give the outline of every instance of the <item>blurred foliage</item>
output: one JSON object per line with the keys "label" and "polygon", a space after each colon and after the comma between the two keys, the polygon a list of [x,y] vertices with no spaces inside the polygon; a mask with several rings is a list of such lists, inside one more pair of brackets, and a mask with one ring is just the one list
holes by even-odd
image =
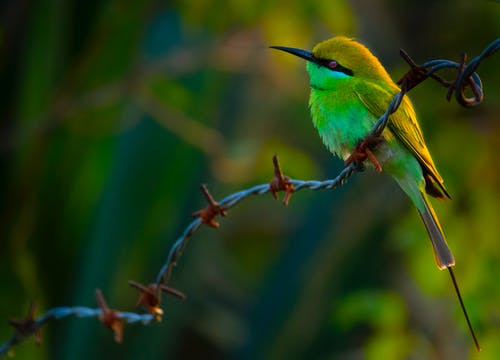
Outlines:
{"label": "blurred foliage", "polygon": [[[499,34],[500,5],[497,0],[413,1],[377,0],[372,2],[335,0],[300,1],[228,0],[140,1],[20,0],[2,3],[0,32],[1,116],[0,320],[23,316],[33,298],[41,310],[60,305],[93,305],[95,288],[101,288],[112,307],[132,310],[136,294],[125,284],[128,279],[151,282],[176,237],[190,221],[190,213],[204,205],[197,184],[205,182],[217,198],[250,185],[269,180],[272,175],[271,155],[278,152],[286,174],[300,179],[334,177],[343,165],[325,150],[309,120],[307,76],[302,61],[267,50],[270,44],[309,48],[334,34],[352,35],[369,45],[396,78],[407,70],[397,51],[404,47],[418,62],[438,58],[458,59],[463,50],[474,56]],[[14,350],[17,359],[161,359],[230,358],[253,359],[381,359],[458,359],[477,358],[447,275],[437,270],[423,225],[406,198],[387,177],[366,172],[334,192],[296,194],[287,209],[268,197],[250,199],[232,211],[219,230],[204,229],[191,241],[173,276],[173,284],[188,294],[186,302],[167,299],[165,321],[152,327],[127,326],[123,345],[114,345],[111,334],[94,320],[71,319],[53,323],[43,329],[44,343],[38,349],[30,339]],[[500,77],[497,55],[480,66],[486,97],[480,108],[466,109],[445,101],[445,90],[429,81],[411,92],[429,145],[454,200],[435,205],[457,259],[456,271],[469,312],[485,350],[480,359],[496,359],[500,354],[500,310],[498,221],[500,213],[500,173],[496,157],[500,139],[499,111]],[[6,340],[12,329],[1,325],[0,342]]]}

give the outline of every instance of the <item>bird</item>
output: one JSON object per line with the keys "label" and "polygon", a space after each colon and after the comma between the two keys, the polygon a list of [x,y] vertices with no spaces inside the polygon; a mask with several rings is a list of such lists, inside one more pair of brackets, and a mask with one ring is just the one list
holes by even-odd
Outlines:
{"label": "bird", "polygon": [[373,125],[386,110],[392,99],[400,90],[379,60],[365,45],[349,37],[336,36],[319,43],[310,51],[292,47],[274,46],[270,47],[299,57],[307,61],[306,69],[309,75],[310,87],[309,107],[313,123],[328,150],[343,159],[347,164],[354,162],[360,166],[368,158],[367,165],[379,172],[384,171],[392,177],[413,202],[424,224],[430,238],[438,268],[448,270],[470,332],[477,350],[480,351],[480,346],[466,310],[453,270],[455,259],[448,245],[441,225],[428,197],[432,197],[442,200],[451,199],[427,147],[411,100],[405,94],[398,109],[390,117],[386,127],[379,137],[368,136]]}

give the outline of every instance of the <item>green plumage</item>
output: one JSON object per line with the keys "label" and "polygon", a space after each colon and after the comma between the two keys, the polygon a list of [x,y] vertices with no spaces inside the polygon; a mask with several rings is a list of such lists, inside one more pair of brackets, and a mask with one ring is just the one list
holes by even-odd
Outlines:
{"label": "green plumage", "polygon": [[429,234],[439,269],[448,269],[470,331],[479,352],[480,347],[465,308],[452,270],[455,260],[446,242],[445,237],[436,215],[426,195],[441,199],[450,198],[427,148],[412,105],[410,100],[405,96],[396,112],[390,116],[388,123],[382,134],[382,141],[377,141],[377,145],[367,151],[357,146],[369,133],[373,125],[386,110],[392,99],[399,90],[379,61],[364,45],[345,37],[335,37],[317,45],[312,52],[300,49],[280,46],[271,47],[287,52],[307,60],[307,70],[310,76],[310,86],[311,90],[309,104],[313,122],[327,148],[333,153],[345,159],[366,159],[365,163],[372,163],[378,171],[382,170],[393,177],[415,205]]}
{"label": "green plumage", "polygon": [[[309,104],[313,123],[327,148],[333,153],[345,159],[351,155],[357,143],[363,140],[379,117],[384,113],[393,97],[399,90],[377,58],[363,45],[347,37],[335,37],[318,44],[311,52],[294,48],[274,47],[306,59],[311,89]],[[412,105],[410,100],[405,96],[397,111],[391,115],[388,125],[382,134],[383,142],[378,145],[374,151],[376,159],[386,173],[390,174],[414,203],[422,218],[431,239],[438,266],[442,269],[454,265],[455,261],[446,241],[438,220],[425,194],[442,199],[449,196],[427,148]]]}

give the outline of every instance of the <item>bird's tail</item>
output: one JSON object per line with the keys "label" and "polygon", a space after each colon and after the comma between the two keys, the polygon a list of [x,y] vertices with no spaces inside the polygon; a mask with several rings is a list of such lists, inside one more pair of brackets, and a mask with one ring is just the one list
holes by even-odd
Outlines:
{"label": "bird's tail", "polygon": [[424,205],[421,210],[417,207],[419,213],[424,223],[432,243],[437,263],[440,269],[448,269],[455,290],[472,337],[476,347],[477,351],[481,351],[481,349],[470,320],[463,301],[452,267],[456,264],[452,253],[447,244],[441,227],[434,211],[425,194],[421,193]]}
{"label": "bird's tail", "polygon": [[446,242],[442,229],[435,213],[425,194],[421,193],[424,205],[421,209],[417,208],[420,215],[424,223],[431,240],[437,264],[440,269],[450,268],[456,264],[452,253]]}

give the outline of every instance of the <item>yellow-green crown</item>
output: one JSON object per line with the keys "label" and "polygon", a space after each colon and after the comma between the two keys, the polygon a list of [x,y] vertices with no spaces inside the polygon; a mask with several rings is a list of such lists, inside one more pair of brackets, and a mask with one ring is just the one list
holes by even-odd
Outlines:
{"label": "yellow-green crown", "polygon": [[368,48],[351,38],[343,36],[337,36],[322,42],[316,45],[313,50],[313,55],[317,58],[321,59],[336,60],[340,65],[353,71],[355,77],[386,81],[392,81],[390,77],[378,59],[372,54]]}

